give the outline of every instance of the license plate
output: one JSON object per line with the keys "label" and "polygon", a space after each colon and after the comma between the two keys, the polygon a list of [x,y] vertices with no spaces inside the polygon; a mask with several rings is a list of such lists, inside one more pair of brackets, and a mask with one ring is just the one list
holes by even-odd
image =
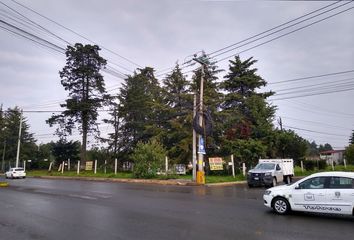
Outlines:
{"label": "license plate", "polygon": [[254,180],[259,180],[259,178],[257,177],[255,177]]}

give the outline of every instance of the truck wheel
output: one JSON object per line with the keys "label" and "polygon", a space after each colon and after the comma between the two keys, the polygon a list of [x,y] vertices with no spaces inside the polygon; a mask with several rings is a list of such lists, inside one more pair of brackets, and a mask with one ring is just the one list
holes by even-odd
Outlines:
{"label": "truck wheel", "polygon": [[283,215],[287,214],[290,210],[290,206],[288,202],[285,198],[280,197],[276,197],[272,202],[272,207],[274,211],[278,214]]}
{"label": "truck wheel", "polygon": [[291,182],[290,176],[285,176],[284,179],[284,183],[286,184],[290,184]]}
{"label": "truck wheel", "polygon": [[274,176],[271,186],[272,187],[273,187],[277,185],[277,180]]}
{"label": "truck wheel", "polygon": [[248,187],[251,188],[255,187],[251,184],[249,183],[248,183]]}

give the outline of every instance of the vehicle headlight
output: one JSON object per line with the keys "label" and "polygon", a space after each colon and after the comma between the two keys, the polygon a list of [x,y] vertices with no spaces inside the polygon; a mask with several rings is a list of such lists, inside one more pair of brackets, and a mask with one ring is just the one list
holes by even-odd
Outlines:
{"label": "vehicle headlight", "polygon": [[272,175],[271,172],[267,172],[266,171],[265,176],[271,176]]}
{"label": "vehicle headlight", "polygon": [[264,193],[264,195],[270,195],[271,193],[271,191],[270,190],[266,190]]}

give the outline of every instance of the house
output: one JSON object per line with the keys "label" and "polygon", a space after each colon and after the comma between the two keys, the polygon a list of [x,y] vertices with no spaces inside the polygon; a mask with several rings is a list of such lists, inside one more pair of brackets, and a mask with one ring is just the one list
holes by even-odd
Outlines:
{"label": "house", "polygon": [[345,150],[330,150],[326,151],[320,152],[320,158],[321,160],[325,160],[328,165],[331,165],[333,160],[334,165],[335,164],[342,164],[344,160],[344,154]]}

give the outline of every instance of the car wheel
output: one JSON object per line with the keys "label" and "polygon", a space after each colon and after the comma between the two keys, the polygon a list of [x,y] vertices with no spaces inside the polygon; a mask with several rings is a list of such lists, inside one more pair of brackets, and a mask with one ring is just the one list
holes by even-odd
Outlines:
{"label": "car wheel", "polygon": [[288,202],[285,198],[280,197],[276,197],[272,202],[272,207],[275,212],[281,215],[287,214],[290,210],[290,206]]}
{"label": "car wheel", "polygon": [[253,185],[249,183],[248,186],[249,188],[253,188],[254,186]]}

